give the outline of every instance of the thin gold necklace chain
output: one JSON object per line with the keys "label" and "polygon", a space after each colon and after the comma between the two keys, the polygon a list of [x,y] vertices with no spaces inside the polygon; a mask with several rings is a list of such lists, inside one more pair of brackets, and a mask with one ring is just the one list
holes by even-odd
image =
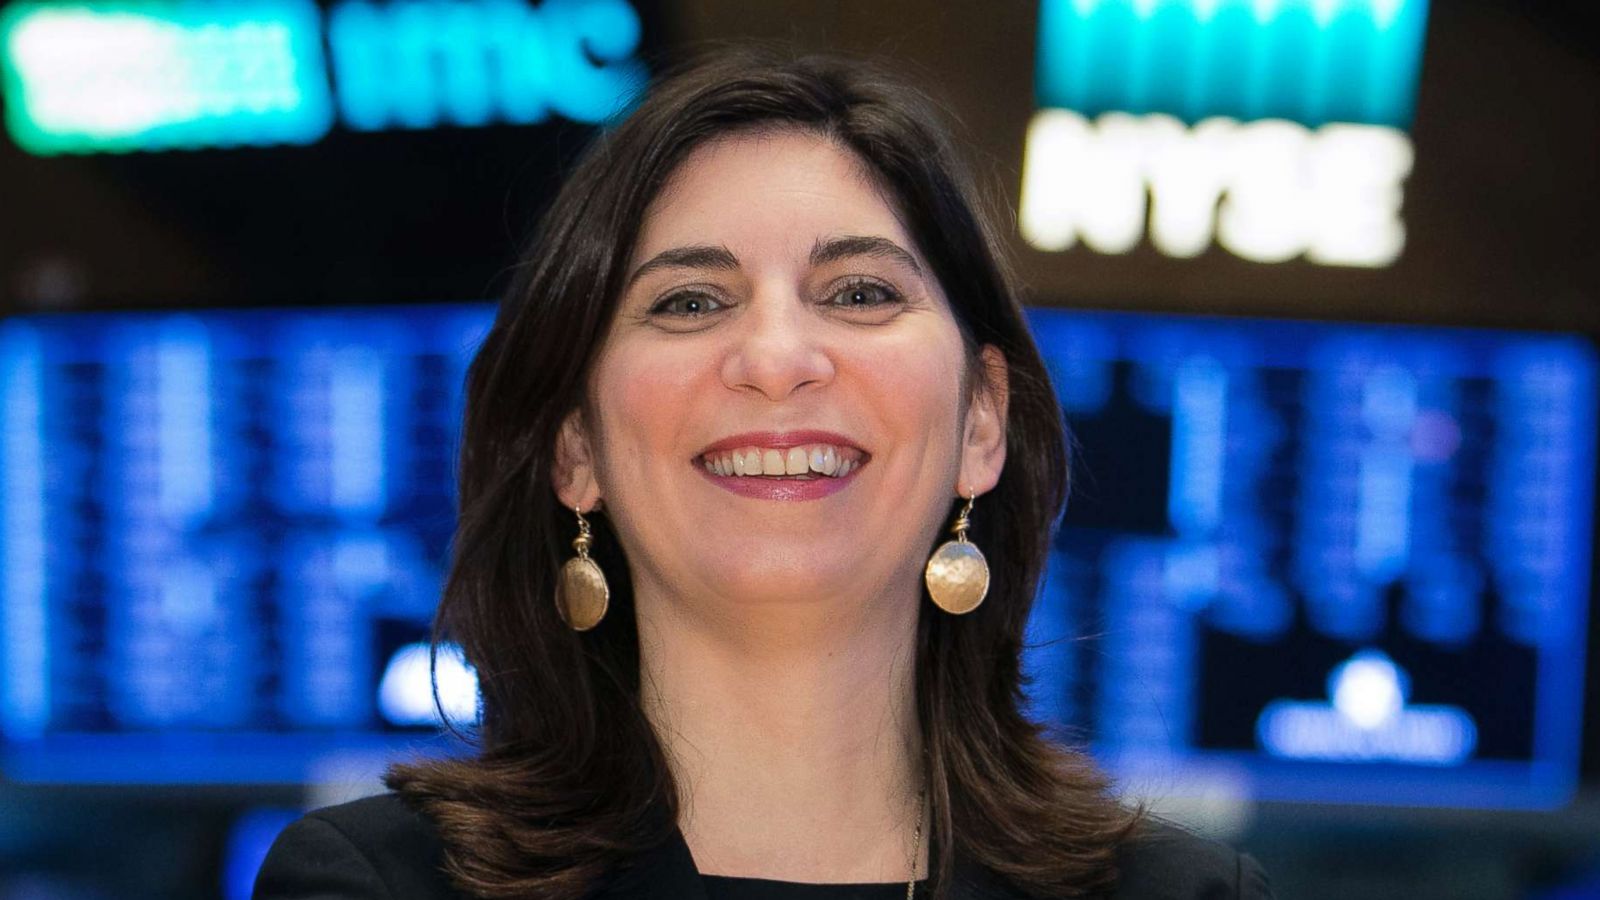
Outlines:
{"label": "thin gold necklace chain", "polygon": [[917,817],[910,860],[910,878],[907,885],[906,900],[913,900],[916,883],[916,877],[919,847],[925,810],[926,786],[919,792],[917,808]]}

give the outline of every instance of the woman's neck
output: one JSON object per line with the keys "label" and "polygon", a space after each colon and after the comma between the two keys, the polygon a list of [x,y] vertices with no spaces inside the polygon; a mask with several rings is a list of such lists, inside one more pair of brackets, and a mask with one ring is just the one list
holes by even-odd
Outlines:
{"label": "woman's neck", "polygon": [[751,621],[748,615],[709,621],[686,614],[684,605],[638,596],[643,706],[666,750],[684,803],[680,827],[702,873],[810,882],[878,882],[906,880],[921,785],[921,749],[914,702],[916,603],[874,603],[785,611]]}

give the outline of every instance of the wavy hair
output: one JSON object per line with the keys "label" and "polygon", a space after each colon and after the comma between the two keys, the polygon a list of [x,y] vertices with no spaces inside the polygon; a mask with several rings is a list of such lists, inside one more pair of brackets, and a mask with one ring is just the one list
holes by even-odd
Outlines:
{"label": "wavy hair", "polygon": [[877,178],[945,292],[962,333],[971,378],[983,344],[996,344],[1008,363],[1007,463],[969,535],[991,562],[992,582],[986,603],[959,619],[922,604],[916,640],[916,710],[926,756],[933,843],[944,849],[931,876],[936,898],[947,895],[955,856],[989,869],[1031,896],[1088,896],[1115,883],[1115,853],[1141,818],[1109,797],[1107,781],[1083,754],[1051,740],[1023,714],[1022,639],[1050,539],[1065,503],[1068,485],[1067,439],[1061,413],[975,182],[939,106],[902,78],[866,61],[744,46],[717,50],[658,81],[634,111],[588,147],[536,229],[469,373],[459,472],[459,518],[434,638],[458,642],[479,677],[482,702],[474,756],[394,765],[386,782],[434,820],[444,844],[447,870],[458,888],[478,898],[577,898],[596,888],[627,859],[672,838],[680,802],[664,750],[641,709],[638,636],[626,556],[604,514],[594,516],[594,556],[612,580],[611,611],[599,628],[581,635],[564,626],[554,602],[557,573],[568,555],[573,522],[550,487],[557,434],[564,417],[584,404],[586,380],[617,304],[645,210],[674,170],[697,146],[733,131],[778,127],[810,130],[852,151]]}

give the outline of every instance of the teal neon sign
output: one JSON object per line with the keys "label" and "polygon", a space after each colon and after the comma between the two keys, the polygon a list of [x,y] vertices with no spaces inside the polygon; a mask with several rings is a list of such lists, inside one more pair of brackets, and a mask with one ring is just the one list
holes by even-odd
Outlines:
{"label": "teal neon sign", "polygon": [[1377,267],[1392,264],[1405,248],[1406,228],[1400,217],[1404,183],[1415,162],[1407,129],[1413,117],[1428,5],[1427,0],[1041,0],[1035,91],[1039,108],[1028,124],[1018,222],[1023,238],[1036,249],[1057,253],[1079,245],[1103,254],[1129,253],[1145,241],[1166,257],[1193,258],[1216,246],[1254,262],[1277,263],[1299,258],[1323,265]]}
{"label": "teal neon sign", "polygon": [[600,122],[613,115],[646,75],[641,63],[629,58],[641,41],[640,20],[624,0],[548,0],[536,9],[519,0],[490,0],[474,3],[420,0],[383,4],[355,0],[334,6],[329,15],[329,40],[343,123],[354,129],[425,128],[441,125],[532,124],[556,115],[582,122]]}
{"label": "teal neon sign", "polygon": [[1109,111],[1168,114],[1192,124],[1214,115],[1242,120],[1282,119],[1314,127],[1330,122],[1363,123],[1406,129],[1412,119],[1427,15],[1428,0],[1042,0],[1035,81],[1038,105],[1094,116]]}
{"label": "teal neon sign", "polygon": [[519,0],[344,0],[324,12],[309,0],[246,0],[224,3],[201,0],[128,0],[90,5],[25,1],[0,11],[0,90],[4,94],[6,130],[23,150],[40,155],[315,143],[339,123],[354,130],[535,123],[554,116],[596,123],[622,112],[646,73],[634,54],[641,37],[638,13],[624,0],[549,0],[535,7]]}
{"label": "teal neon sign", "polygon": [[22,148],[34,154],[313,142],[331,126],[331,109],[322,61],[317,9],[310,2],[168,3],[124,3],[87,6],[18,3],[0,13],[0,36],[7,129]]}

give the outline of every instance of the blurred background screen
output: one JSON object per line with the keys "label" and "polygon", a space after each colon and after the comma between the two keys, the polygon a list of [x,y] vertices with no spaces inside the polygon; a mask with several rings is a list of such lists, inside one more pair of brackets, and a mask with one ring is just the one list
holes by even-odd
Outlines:
{"label": "blurred background screen", "polygon": [[[0,491],[4,687],[0,715],[6,740],[0,771],[19,780],[122,782],[309,782],[323,757],[398,749],[405,729],[436,726],[427,643],[454,522],[453,466],[465,368],[493,312],[481,306],[102,314],[14,318],[0,325],[1,441],[5,478]],[[451,697],[455,672],[445,671],[440,684],[464,725],[475,718],[475,688]]]}
{"label": "blurred background screen", "polygon": [[427,641],[454,525],[454,465],[465,371],[530,229],[577,158],[660,72],[722,40],[768,40],[882,58],[942,99],[989,195],[1074,438],[1073,489],[1028,631],[1029,704],[1040,720],[1093,752],[1130,798],[1263,858],[1282,898],[1600,898],[1600,617],[1593,613],[1600,338],[1600,39],[1592,4],[1531,0],[878,0],[86,0],[0,0],[0,899],[243,898],[271,839],[303,809],[376,792],[384,765],[402,755],[459,752],[440,724],[474,717],[475,677],[451,646],[440,647],[431,685]]}
{"label": "blurred background screen", "polygon": [[[1038,699],[1052,720],[1081,727],[1104,759],[1128,777],[1183,777],[1201,785],[1220,778],[1253,797],[1405,805],[1558,806],[1569,800],[1577,779],[1596,467],[1596,353],[1587,340],[1566,335],[1035,311],[1033,321],[1078,445],[1077,482],[1031,632]],[[1103,636],[1089,653],[1080,649],[1086,635]]]}

